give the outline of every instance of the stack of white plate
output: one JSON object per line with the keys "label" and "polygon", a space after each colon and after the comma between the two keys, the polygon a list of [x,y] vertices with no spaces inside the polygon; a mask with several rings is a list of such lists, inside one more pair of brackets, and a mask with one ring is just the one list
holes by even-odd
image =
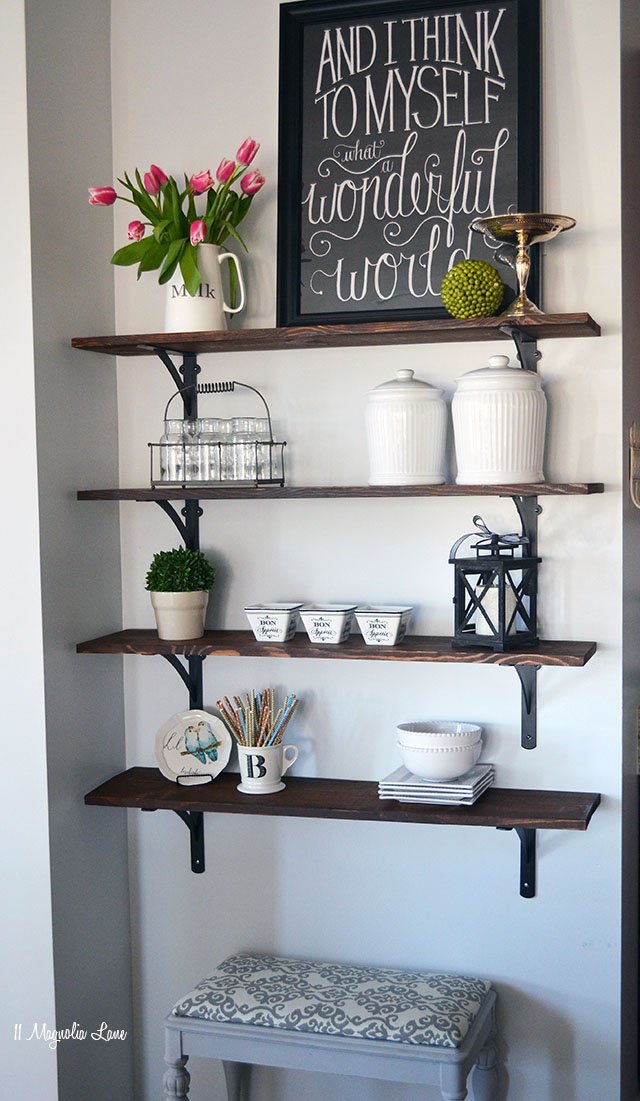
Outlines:
{"label": "stack of white plate", "polygon": [[392,799],[406,803],[472,805],[494,782],[494,765],[489,763],[478,764],[462,778],[446,782],[431,781],[416,776],[403,766],[397,769],[379,782],[379,798],[384,799]]}

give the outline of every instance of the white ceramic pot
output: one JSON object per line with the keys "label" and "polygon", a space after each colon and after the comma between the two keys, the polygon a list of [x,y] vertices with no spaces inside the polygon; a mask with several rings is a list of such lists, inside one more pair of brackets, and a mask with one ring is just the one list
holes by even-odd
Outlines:
{"label": "white ceramic pot", "polygon": [[299,620],[299,610],[303,606],[299,603],[273,603],[269,604],[259,604],[245,607],[245,612],[249,620],[252,630],[257,641],[282,643],[289,641],[296,632]]}
{"label": "white ceramic pot", "polygon": [[303,607],[299,613],[311,643],[332,644],[344,643],[349,636],[353,622],[355,610],[355,605],[326,604]]}
{"label": "white ceramic pot", "polygon": [[209,593],[204,591],[188,592],[157,592],[151,591],[150,596],[155,615],[159,639],[176,641],[193,639],[202,637],[204,633],[204,620],[209,597]]}
{"label": "white ceramic pot", "polygon": [[[197,248],[198,264],[201,282],[197,295],[191,297],[182,280],[179,266],[166,287],[165,331],[169,333],[178,333],[223,330],[227,330],[227,314],[235,314],[244,308],[246,297],[241,265],[235,254],[221,251],[220,247],[212,244],[199,244]],[[222,280],[221,266],[224,260],[235,263],[237,272],[240,295],[240,303],[235,309],[225,304]]]}
{"label": "white ceramic pot", "polygon": [[458,484],[476,485],[537,483],[544,481],[543,464],[547,404],[538,374],[509,366],[509,356],[496,355],[489,358],[489,367],[465,374],[457,380],[457,390],[451,403],[458,471],[456,480]]}
{"label": "white ceramic pot", "polygon": [[412,610],[411,606],[367,605],[356,608],[355,617],[367,645],[391,646],[400,644],[404,639]]}
{"label": "white ceramic pot", "polygon": [[369,393],[366,414],[366,424],[370,471],[369,485],[399,485],[442,484],[445,480],[445,456],[447,413],[441,390],[414,378],[414,372],[408,368],[396,371],[396,378],[375,388]]}

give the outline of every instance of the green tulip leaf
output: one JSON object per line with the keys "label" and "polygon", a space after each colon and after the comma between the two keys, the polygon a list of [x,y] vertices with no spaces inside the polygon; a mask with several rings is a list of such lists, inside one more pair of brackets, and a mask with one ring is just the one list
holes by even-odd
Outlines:
{"label": "green tulip leaf", "polygon": [[171,225],[171,219],[164,219],[157,224],[154,228],[153,235],[155,239],[158,243],[162,243],[163,237],[166,233],[167,228]]}
{"label": "green tulip leaf", "polygon": [[230,303],[232,309],[236,308],[238,297],[238,271],[236,263],[232,261],[228,264],[229,277]]}
{"label": "green tulip leaf", "polygon": [[140,263],[138,270],[138,279],[143,272],[157,269],[162,264],[168,249],[168,244],[161,244],[150,238],[150,245]]}
{"label": "green tulip leaf", "polygon": [[171,242],[164,262],[162,266],[159,278],[159,283],[163,285],[167,283],[172,277],[175,271],[183,251],[187,243],[186,239],[180,239]]}
{"label": "green tulip leaf", "polygon": [[237,216],[235,220],[236,227],[244,218],[247,214],[253,200],[253,196],[244,195],[239,199],[237,211]]}
{"label": "green tulip leaf", "polygon": [[231,236],[233,236],[240,244],[247,253],[248,251],[247,246],[240,235],[231,223],[225,222],[225,228]]}
{"label": "green tulip leaf", "polygon": [[144,257],[148,249],[154,242],[153,237],[146,237],[137,242],[134,242],[117,250],[111,259],[111,263],[118,266],[129,266],[140,262]]}
{"label": "green tulip leaf", "polygon": [[201,280],[198,268],[196,254],[196,248],[190,242],[186,244],[179,261],[182,274],[185,285],[189,294],[195,296],[199,289]]}

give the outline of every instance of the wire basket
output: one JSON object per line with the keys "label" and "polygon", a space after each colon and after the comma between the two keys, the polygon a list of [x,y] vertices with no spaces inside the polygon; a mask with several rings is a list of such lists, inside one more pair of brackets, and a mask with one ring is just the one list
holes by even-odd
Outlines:
{"label": "wire basket", "polygon": [[255,486],[270,485],[284,486],[284,450],[286,442],[259,440],[245,440],[241,442],[183,443],[150,443],[151,469],[151,488],[218,485],[222,484]]}
{"label": "wire basket", "polygon": [[[195,391],[199,394],[230,393],[236,386],[240,386],[255,393],[263,403],[268,425],[268,438],[248,437],[238,440],[186,438],[150,443],[150,479],[152,488],[218,485],[223,484],[253,486],[273,485],[284,486],[284,450],[286,442],[275,441],[269,408],[262,394],[251,385],[235,381],[198,384]],[[164,418],[166,423],[169,406],[174,397],[190,388],[186,387],[175,392],[166,404]]]}

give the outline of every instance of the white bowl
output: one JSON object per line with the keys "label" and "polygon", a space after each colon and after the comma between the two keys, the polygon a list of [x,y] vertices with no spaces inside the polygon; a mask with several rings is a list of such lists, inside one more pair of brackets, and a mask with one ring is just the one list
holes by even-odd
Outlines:
{"label": "white bowl", "polygon": [[292,638],[298,626],[301,603],[271,603],[269,604],[258,604],[245,607],[245,611],[255,637],[257,641],[270,642],[286,642]]}
{"label": "white bowl", "polygon": [[311,605],[303,606],[300,613],[305,629],[311,642],[325,644],[336,644],[344,642],[348,637],[352,627],[355,609],[355,605],[337,604],[328,604],[324,605]]}
{"label": "white bowl", "polygon": [[482,745],[480,740],[474,744],[442,748],[431,747],[419,748],[398,744],[403,763],[412,774],[433,781],[448,781],[463,776],[473,768],[480,756]]}
{"label": "white bowl", "polygon": [[482,738],[482,727],[475,724],[451,721],[428,721],[404,723],[397,726],[397,739],[405,745],[418,748],[456,746],[473,744]]}
{"label": "white bowl", "polygon": [[393,646],[401,643],[405,635],[412,610],[411,606],[371,605],[356,607],[355,617],[367,645]]}

